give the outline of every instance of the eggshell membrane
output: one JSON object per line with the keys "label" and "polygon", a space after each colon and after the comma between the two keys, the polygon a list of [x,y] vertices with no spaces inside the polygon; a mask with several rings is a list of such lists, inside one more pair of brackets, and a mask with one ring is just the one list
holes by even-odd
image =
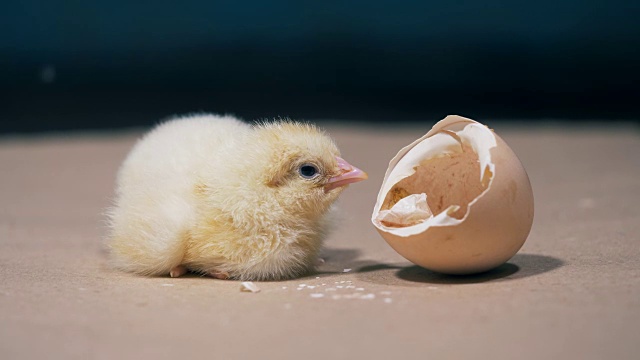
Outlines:
{"label": "eggshell membrane", "polygon": [[[523,245],[531,229],[534,211],[532,190],[526,171],[513,151],[497,134],[476,121],[452,114],[439,122],[424,136],[401,150],[390,162],[372,216],[372,224],[392,248],[411,262],[434,271],[451,274],[468,274],[486,271],[502,264],[512,257]],[[469,180],[472,187],[456,187],[456,179],[440,179],[436,174],[430,186],[436,183],[449,184],[453,190],[471,192],[471,199],[466,207],[446,206],[438,211],[433,209],[433,193],[429,204],[435,215],[424,223],[403,227],[387,227],[376,219],[388,193],[394,186],[415,173],[416,159],[409,159],[418,152],[423,161],[430,159],[439,161],[453,154],[459,154],[460,141],[477,154],[473,162],[463,158],[472,169],[467,169],[466,175],[479,176],[474,180]],[[447,196],[455,200],[463,199],[465,194],[451,193]],[[442,185],[435,185],[442,193]]]}

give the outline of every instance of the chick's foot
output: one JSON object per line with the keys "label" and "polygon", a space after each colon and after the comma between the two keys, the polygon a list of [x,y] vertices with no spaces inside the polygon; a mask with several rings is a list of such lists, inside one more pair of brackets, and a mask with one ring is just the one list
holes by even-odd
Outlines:
{"label": "chick's foot", "polygon": [[229,278],[229,274],[225,272],[211,271],[207,273],[210,277],[217,279],[225,280]]}
{"label": "chick's foot", "polygon": [[170,271],[169,275],[173,278],[179,277],[187,273],[188,272],[187,268],[182,265],[180,265],[173,267]]}

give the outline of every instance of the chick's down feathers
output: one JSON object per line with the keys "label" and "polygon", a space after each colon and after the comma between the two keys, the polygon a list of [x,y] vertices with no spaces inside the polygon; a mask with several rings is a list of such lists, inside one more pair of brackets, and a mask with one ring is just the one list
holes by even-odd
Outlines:
{"label": "chick's down feathers", "polygon": [[118,173],[114,206],[109,210],[110,232],[108,244],[114,266],[126,271],[147,275],[180,275],[188,270],[217,277],[227,277],[245,280],[260,280],[290,278],[304,273],[313,267],[328,226],[328,214],[333,203],[347,184],[366,179],[366,174],[342,159],[334,142],[323,132],[311,125],[287,121],[250,125],[230,116],[205,115],[174,119],[158,126],[138,141],[125,160]]}

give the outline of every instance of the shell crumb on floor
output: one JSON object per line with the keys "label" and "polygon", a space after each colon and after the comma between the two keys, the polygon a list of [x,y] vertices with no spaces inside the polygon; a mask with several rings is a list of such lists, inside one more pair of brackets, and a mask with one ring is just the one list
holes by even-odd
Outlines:
{"label": "shell crumb on floor", "polygon": [[[353,280],[340,280],[334,282],[335,285],[329,287],[325,287],[327,283],[302,283],[297,285],[296,290],[300,291],[309,290],[309,297],[314,299],[329,298],[335,300],[345,300],[349,299],[360,300],[372,300],[377,299],[377,295],[375,293],[366,291],[365,287],[356,287]],[[377,292],[380,296],[380,301],[388,304],[394,302],[390,296],[393,292],[386,290],[382,290]],[[282,289],[287,289],[287,286],[282,286]],[[320,277],[316,277],[318,280]],[[322,289],[324,286],[324,292]]]}
{"label": "shell crumb on floor", "polygon": [[351,271],[353,269],[347,268],[342,271],[346,273]]}
{"label": "shell crumb on floor", "polygon": [[240,290],[243,292],[250,292],[255,293],[260,292],[260,288],[252,282],[248,281],[246,282],[242,282],[241,285]]}

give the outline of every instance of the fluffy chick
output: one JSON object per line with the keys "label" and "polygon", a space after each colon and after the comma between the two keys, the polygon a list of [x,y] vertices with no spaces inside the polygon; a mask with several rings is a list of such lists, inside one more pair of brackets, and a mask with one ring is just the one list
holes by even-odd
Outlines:
{"label": "fluffy chick", "polygon": [[310,270],[315,263],[328,226],[328,215],[332,205],[347,184],[366,179],[367,175],[340,158],[339,150],[327,135],[312,125],[286,121],[248,125],[233,117],[208,115],[174,119],[156,127],[136,144],[120,168],[117,179],[115,204],[109,212],[110,232],[108,243],[114,265],[123,270],[140,274],[180,276],[190,270],[215,277],[248,280],[282,279],[297,276]]}

